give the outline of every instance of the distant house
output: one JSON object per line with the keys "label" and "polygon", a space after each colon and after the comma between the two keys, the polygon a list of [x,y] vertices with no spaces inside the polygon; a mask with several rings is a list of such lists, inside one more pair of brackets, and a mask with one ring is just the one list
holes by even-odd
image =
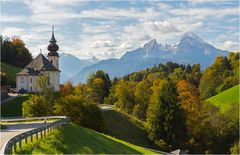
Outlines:
{"label": "distant house", "polygon": [[38,78],[41,76],[47,76],[49,79],[49,84],[52,88],[53,86],[54,91],[59,91],[60,87],[60,79],[59,60],[59,56],[57,52],[59,48],[56,42],[54,35],[54,26],[52,29],[52,37],[48,46],[48,49],[49,53],[47,54],[47,58],[41,53],[31,62],[23,69],[18,74],[17,72],[16,81],[17,90],[21,89],[21,88],[29,92],[37,92],[41,91],[37,83],[38,83]]}

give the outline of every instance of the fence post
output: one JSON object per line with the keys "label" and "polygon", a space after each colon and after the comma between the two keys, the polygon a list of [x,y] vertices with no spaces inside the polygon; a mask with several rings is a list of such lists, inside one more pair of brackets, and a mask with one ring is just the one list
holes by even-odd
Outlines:
{"label": "fence post", "polygon": [[38,140],[38,132],[36,132],[36,140]]}
{"label": "fence post", "polygon": [[40,134],[41,136],[41,140],[42,138],[42,128]]}
{"label": "fence post", "polygon": [[[13,141],[14,144],[13,145],[14,152],[16,152],[16,146],[17,148],[16,143],[16,141]],[[9,148],[11,149],[9,150],[12,150],[12,143]],[[12,152],[13,151],[11,151],[11,152]]]}
{"label": "fence post", "polygon": [[19,144],[19,148],[23,147],[22,146],[22,138],[20,136]]}
{"label": "fence post", "polygon": [[46,128],[44,128],[44,138],[46,135]]}
{"label": "fence post", "polygon": [[27,145],[27,141],[28,137],[26,134],[25,138],[25,142]]}

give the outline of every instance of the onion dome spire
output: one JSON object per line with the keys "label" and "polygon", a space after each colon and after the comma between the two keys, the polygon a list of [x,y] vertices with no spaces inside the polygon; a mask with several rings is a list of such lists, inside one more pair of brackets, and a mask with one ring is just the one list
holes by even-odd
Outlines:
{"label": "onion dome spire", "polygon": [[50,44],[48,46],[48,51],[50,51],[48,54],[48,56],[59,56],[57,52],[59,48],[57,44],[55,43],[57,42],[54,36],[54,24],[52,27],[52,36],[50,42],[49,40]]}
{"label": "onion dome spire", "polygon": [[48,42],[52,43],[56,43],[57,42],[54,36],[54,25],[52,25],[52,37],[50,41]]}

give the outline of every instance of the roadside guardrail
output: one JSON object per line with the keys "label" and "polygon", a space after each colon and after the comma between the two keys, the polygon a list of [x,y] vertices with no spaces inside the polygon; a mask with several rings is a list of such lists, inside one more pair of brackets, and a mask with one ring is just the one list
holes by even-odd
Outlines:
{"label": "roadside guardrail", "polygon": [[40,139],[44,137],[54,129],[69,123],[70,122],[70,118],[65,116],[48,116],[50,117],[45,117],[27,118],[21,118],[9,119],[11,118],[5,119],[1,119],[1,122],[7,122],[26,121],[37,120],[56,119],[60,119],[50,124],[47,124],[39,128],[34,129],[20,134],[14,137],[4,144],[4,145],[1,152],[4,154],[11,154],[14,152],[16,152],[17,147],[22,147],[22,141],[24,140],[26,144],[29,142],[29,138],[32,143],[34,135],[36,139],[36,140]]}

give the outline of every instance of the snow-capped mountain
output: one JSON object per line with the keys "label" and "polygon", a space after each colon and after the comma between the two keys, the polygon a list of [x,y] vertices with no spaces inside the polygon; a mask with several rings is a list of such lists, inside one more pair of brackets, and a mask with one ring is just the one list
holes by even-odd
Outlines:
{"label": "snow-capped mountain", "polygon": [[179,43],[175,45],[165,44],[167,45],[158,44],[155,38],[144,45],[144,46],[132,51],[127,52],[119,59],[113,59],[101,61],[96,64],[84,68],[70,80],[75,84],[79,82],[85,82],[89,74],[98,70],[103,70],[107,72],[111,78],[115,77],[120,77],[133,72],[148,68],[160,63],[166,63],[167,61],[171,61],[186,64],[193,64],[200,63],[202,68],[202,69],[214,62],[215,57],[218,55],[227,55],[229,52],[222,50],[218,49],[203,40],[195,34],[191,32],[186,32],[182,37]]}
{"label": "snow-capped mountain", "polygon": [[95,64],[100,61],[95,57],[94,57],[90,59],[80,59],[70,54],[64,53],[60,53],[60,68],[61,72],[60,79],[60,83],[64,83],[77,73],[79,72],[85,67]]}

